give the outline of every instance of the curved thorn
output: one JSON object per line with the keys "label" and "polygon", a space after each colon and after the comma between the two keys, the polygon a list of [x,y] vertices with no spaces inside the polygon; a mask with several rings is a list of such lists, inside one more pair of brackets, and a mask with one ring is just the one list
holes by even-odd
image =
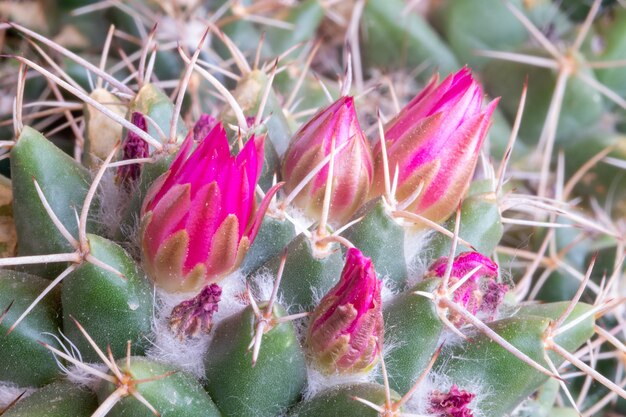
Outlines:
{"label": "curved thorn", "polygon": [[156,149],[160,151],[163,147],[161,143],[155,139],[146,132],[139,128],[89,96],[78,90],[60,78],[34,62],[20,56],[13,56],[13,58],[28,65],[47,78],[52,80],[66,90],[80,98],[81,100],[97,109],[103,114],[139,136],[142,139],[151,145]]}
{"label": "curved thorn", "polygon": [[49,204],[36,179],[33,176],[33,181],[36,191],[43,206],[50,219],[58,230],[73,248],[78,249],[79,243],[64,226],[54,212],[52,208]]}
{"label": "curved thorn", "polygon": [[18,24],[13,22],[8,22],[13,28],[43,43],[71,59],[80,65],[90,70],[103,78],[118,89],[129,94],[133,94],[133,91],[125,85],[121,83],[116,79],[105,72],[101,72],[98,67],[97,67],[81,57],[65,48],[41,35]]}

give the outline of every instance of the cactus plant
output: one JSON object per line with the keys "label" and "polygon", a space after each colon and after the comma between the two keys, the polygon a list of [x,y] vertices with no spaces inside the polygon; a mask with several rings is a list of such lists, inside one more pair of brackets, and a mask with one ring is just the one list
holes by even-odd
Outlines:
{"label": "cactus plant", "polygon": [[[623,5],[618,2],[501,1],[497,0],[388,1],[197,1],[102,3],[74,0],[74,17],[64,15],[67,4],[50,18],[42,35],[29,19],[3,23],[2,95],[13,106],[2,106],[0,157],[9,159],[0,191],[0,416],[321,416],[538,417],[552,415],[621,415],[625,412],[624,365],[625,195],[624,90]],[[106,33],[96,33],[108,19],[114,26]],[[20,13],[17,7],[5,13],[15,20]]]}

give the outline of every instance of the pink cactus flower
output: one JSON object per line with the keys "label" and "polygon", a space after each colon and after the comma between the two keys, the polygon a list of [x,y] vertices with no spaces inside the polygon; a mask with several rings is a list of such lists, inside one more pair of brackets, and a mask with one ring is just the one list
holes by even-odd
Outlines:
{"label": "pink cactus flower", "polygon": [[[473,79],[469,69],[465,68],[451,75],[438,85],[438,75],[434,76],[425,89],[410,102],[385,128],[385,143],[392,177],[396,166],[399,168],[398,185],[395,197],[397,201],[402,201],[412,196],[420,183],[424,184],[422,192],[406,209],[437,222],[447,219],[459,204],[472,178],[482,144],[491,122],[491,117],[498,100],[494,100],[483,109],[483,88]],[[385,192],[382,147],[379,141],[374,151],[375,171],[371,197],[377,197]]]}
{"label": "pink cactus flower", "polygon": [[[489,258],[477,252],[465,252],[458,255],[453,261],[450,279],[450,287],[476,268],[480,267],[454,292],[453,301],[463,307],[474,315],[481,314],[488,320],[493,320],[508,288],[506,284],[497,282],[498,272],[498,265]],[[446,270],[448,258],[443,256],[433,263],[429,269],[428,276],[443,277]],[[462,325],[464,319],[460,317],[451,317],[452,321]]]}
{"label": "pink cactus flower", "polygon": [[[343,97],[319,112],[295,134],[285,154],[282,167],[282,174],[285,181],[285,191],[289,193],[309,174],[312,169],[331,153],[333,138],[336,149],[349,142],[346,146],[335,154],[333,173],[332,194],[329,215],[330,222],[339,223],[348,220],[357,209],[365,202],[372,182],[373,168],[371,150],[358,121],[352,97]],[[295,204],[305,210],[306,214],[315,219],[320,219],[327,181],[329,168],[328,164],[319,171],[294,200]]]}
{"label": "pink cactus flower", "polygon": [[193,130],[197,133],[204,132],[205,136],[192,153],[194,132],[190,132],[169,170],[155,181],[149,190],[142,206],[142,251],[146,271],[156,285],[170,292],[196,291],[207,284],[220,281],[223,277],[237,268],[257,233],[265,210],[277,187],[268,192],[258,211],[255,198],[255,188],[262,169],[264,137],[252,137],[235,158],[231,156],[227,137],[222,125],[218,123],[209,132],[206,125],[211,120],[202,118],[202,125]]}
{"label": "pink cactus flower", "polygon": [[473,417],[473,411],[467,407],[475,397],[475,394],[469,392],[464,390],[459,390],[456,385],[452,385],[448,393],[444,393],[440,391],[433,391],[430,395],[430,412],[442,417]]}
{"label": "pink cactus flower", "polygon": [[339,282],[322,300],[312,315],[307,337],[307,347],[310,355],[319,370],[327,374],[367,372],[377,362],[379,349],[382,344],[383,328],[381,293],[381,282],[377,277],[370,259],[366,257],[356,248],[350,248],[347,253],[346,262]]}

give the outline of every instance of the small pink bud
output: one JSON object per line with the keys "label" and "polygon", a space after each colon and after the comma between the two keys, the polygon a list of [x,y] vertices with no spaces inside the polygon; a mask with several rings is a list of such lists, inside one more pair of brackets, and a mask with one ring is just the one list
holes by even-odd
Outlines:
{"label": "small pink bud", "polygon": [[203,140],[207,136],[211,130],[218,122],[213,116],[202,113],[192,129],[193,133],[193,137],[194,141],[199,142]]}
{"label": "small pink bud", "polygon": [[383,335],[383,324],[381,294],[381,283],[377,277],[370,259],[366,257],[356,248],[350,248],[347,253],[346,262],[339,282],[321,301],[312,314],[307,337],[307,346],[310,355],[319,370],[325,373],[356,373],[368,371],[376,363]]}
{"label": "small pink bud", "polygon": [[468,407],[471,402],[475,397],[475,394],[463,390],[459,390],[456,385],[452,385],[448,393],[444,393],[440,391],[433,391],[430,395],[430,408],[429,412],[441,417],[473,417],[473,412]]}
{"label": "small pink bud", "polygon": [[[149,157],[149,145],[134,132],[129,131],[123,145],[122,156],[122,160],[129,160]],[[142,164],[121,165],[117,170],[117,181],[127,187],[133,184],[139,177],[141,173]],[[147,125],[145,117],[139,112],[133,112],[131,118],[131,122],[140,129],[147,132]]]}
{"label": "small pink bud", "polygon": [[[483,111],[483,90],[479,83],[474,80],[469,69],[465,68],[455,74],[449,75],[439,86],[437,74],[430,82],[385,128],[385,141],[392,178],[397,165],[399,175],[395,199],[400,202],[412,196],[422,181],[424,185],[419,196],[406,209],[434,221],[440,222],[448,218],[458,205],[470,183],[479,155],[479,151],[490,125],[491,116],[497,104],[497,100],[491,101]],[[374,151],[375,166],[374,183],[370,194],[373,198],[384,193],[385,189],[382,147],[379,141]]]}
{"label": "small pink bud", "polygon": [[194,338],[203,333],[208,333],[212,326],[212,315],[218,311],[218,304],[220,300],[222,291],[220,287],[216,284],[211,284],[204,287],[194,298],[184,301],[176,306],[172,311],[169,320],[170,327],[173,333],[177,334],[181,340],[188,338]]}
{"label": "small pink bud", "polygon": [[209,283],[216,282],[237,268],[258,231],[262,216],[275,189],[268,193],[259,210],[256,206],[255,188],[262,169],[264,141],[262,137],[252,137],[235,158],[231,156],[228,141],[223,126],[219,123],[213,127],[192,152],[194,132],[190,132],[169,170],[155,181],[148,191],[142,207],[142,254],[147,273],[157,285],[168,291],[195,291]]}
{"label": "small pink bud", "polygon": [[484,314],[487,321],[491,321],[495,319],[497,314],[497,310],[504,300],[505,295],[509,289],[507,284],[497,282],[494,280],[489,280],[486,289],[483,290],[482,302],[479,311]]}
{"label": "small pink bud", "polygon": [[[336,150],[347,142],[349,143],[335,154],[333,173],[332,194],[329,215],[330,222],[340,223],[346,221],[363,203],[367,197],[372,180],[373,166],[370,148],[358,121],[352,97],[343,97],[319,112],[295,134],[285,154],[282,167],[282,175],[285,180],[285,189],[289,194],[309,174],[312,169],[331,153],[333,138]],[[328,163],[312,179],[294,200],[295,204],[305,210],[306,214],[316,219],[320,219],[329,170]]]}
{"label": "small pink bud", "polygon": [[[469,280],[476,280],[482,277],[498,277],[498,265],[489,258],[478,252],[468,251],[460,254],[453,260],[451,275],[453,277],[460,278],[467,274],[479,266],[482,267],[475,272]],[[439,277],[443,276],[447,267],[448,257],[441,257],[430,266],[429,271],[433,274]]]}
{"label": "small pink bud", "polygon": [[[454,293],[453,300],[474,315],[481,313],[489,320],[493,320],[508,288],[507,284],[497,283],[498,271],[498,265],[489,258],[477,252],[465,252],[458,255],[453,261],[449,284],[452,286],[476,268],[481,267],[469,277]],[[443,277],[447,266],[448,258],[442,257],[433,263],[429,269],[428,276]],[[452,321],[461,324],[465,321],[461,317],[451,317]]]}

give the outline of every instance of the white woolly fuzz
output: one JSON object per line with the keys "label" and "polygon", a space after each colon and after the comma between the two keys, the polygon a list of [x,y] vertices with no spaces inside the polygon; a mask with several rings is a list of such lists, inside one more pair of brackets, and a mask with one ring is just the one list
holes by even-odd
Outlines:
{"label": "white woolly fuzz", "polygon": [[[405,405],[405,410],[412,413],[418,414],[422,416],[431,416],[436,417],[436,414],[429,413],[430,393],[437,388],[434,380],[438,379],[437,377],[433,377],[433,372],[431,371],[428,377],[424,378],[413,394]],[[399,393],[402,397],[405,393]]]}
{"label": "white woolly fuzz", "polygon": [[518,304],[506,303],[506,297],[505,302],[499,307],[497,319],[502,319],[512,317],[516,315],[519,311],[521,307],[527,305],[538,304],[538,302],[523,302]]}
{"label": "white woolly fuzz", "polygon": [[[267,268],[262,267],[260,271],[254,274],[249,280],[252,293],[255,300],[259,304],[270,300],[274,287],[276,279],[277,278],[274,273]],[[284,304],[284,300],[279,291],[278,298],[274,301],[286,308],[289,307]]]}
{"label": "white woolly fuzz", "polygon": [[[78,385],[86,387],[93,391],[97,389],[101,382],[101,379],[93,375],[82,368],[74,365],[70,365],[66,367],[64,372],[68,381]],[[91,368],[98,370],[104,373],[108,373],[110,371],[104,363],[90,363],[86,364]]]}
{"label": "white woolly fuzz", "polygon": [[404,226],[404,253],[407,263],[410,263],[417,256],[423,255],[423,251],[427,246],[428,241],[430,240],[434,232],[429,229],[416,228],[406,224]]}
{"label": "white woolly fuzz", "polygon": [[394,280],[387,275],[386,275],[382,277],[381,297],[383,305],[393,300],[396,295],[400,293],[400,289]]}
{"label": "white woolly fuzz", "polygon": [[[69,361],[62,360],[57,354],[52,354],[60,371],[65,376],[67,380],[77,385],[83,386],[93,390],[97,388],[101,379],[83,368],[75,365]],[[78,362],[83,363],[90,368],[97,370],[106,374],[109,370],[105,364],[100,362],[96,363],[84,363],[81,353],[77,346],[63,333],[59,331],[59,335],[46,332],[44,334],[55,339],[60,350]]]}
{"label": "white woolly fuzz", "polygon": [[[254,275],[250,281],[250,286],[254,297],[257,303],[264,303],[270,299],[273,291],[276,278],[273,272],[264,268]],[[291,321],[295,329],[297,338],[301,346],[305,346],[306,333],[308,329],[309,319],[306,317]],[[281,305],[286,311],[299,311],[291,304],[286,304],[283,297],[279,292],[275,303]],[[322,296],[321,291],[316,291],[312,288],[312,295],[315,305],[317,305]]]}
{"label": "white woolly fuzz", "polygon": [[430,402],[430,396],[433,391],[439,391],[445,393],[449,391],[453,384],[457,385],[459,390],[470,392],[476,396],[468,406],[474,417],[486,417],[482,411],[480,405],[485,401],[488,396],[484,384],[478,379],[462,384],[450,380],[447,376],[431,370],[428,375],[420,384],[405,406],[408,412],[425,416],[437,416],[429,412]]}
{"label": "white woolly fuzz", "polygon": [[[447,326],[444,325],[438,341],[438,346],[444,345],[449,348],[459,345],[465,342],[465,340]],[[479,333],[473,326],[469,324],[464,324],[459,330],[467,339],[471,338]],[[458,324],[456,324],[457,327],[458,329]]]}
{"label": "white woolly fuzz", "polygon": [[307,367],[307,384],[304,390],[303,396],[305,400],[311,399],[319,393],[338,385],[348,384],[367,383],[375,381],[374,372],[354,374],[349,374],[345,375],[341,374],[337,374],[327,375],[322,373],[315,369],[313,365],[309,364]]}
{"label": "white woolly fuzz", "polygon": [[140,260],[142,256],[141,247],[141,241],[140,230],[141,220],[138,213],[132,214],[132,219],[127,223],[119,225],[120,233],[124,240],[120,243],[133,259]]}
{"label": "white woolly fuzz", "polygon": [[[151,346],[146,353],[148,357],[157,361],[172,364],[194,375],[199,378],[203,378],[205,374],[204,363],[203,359],[211,340],[212,334],[202,334],[195,338],[181,341],[170,329],[169,318],[174,307],[184,301],[195,297],[197,293],[186,293],[172,294],[156,289],[156,295],[155,310],[153,316]],[[243,310],[247,304],[245,296],[245,277],[236,271],[220,282],[222,293],[218,311],[213,315],[213,327],[217,326],[224,319]]]}
{"label": "white woolly fuzz", "polygon": [[249,303],[246,293],[246,279],[245,275],[238,271],[235,272],[226,277],[217,284],[221,287],[222,292],[218,310],[213,316],[214,328],[223,320],[235,314],[239,313],[246,308]]}
{"label": "white woolly fuzz", "polygon": [[405,229],[405,257],[407,264],[408,275],[407,278],[407,286],[410,288],[422,281],[427,270],[432,260],[432,254],[428,246],[429,241],[434,237],[436,232],[432,231],[428,231],[411,229]]}
{"label": "white woolly fuzz", "polygon": [[117,233],[122,217],[123,209],[129,198],[125,191],[120,188],[115,182],[116,169],[107,169],[104,174],[97,189],[96,200],[98,204],[97,210],[94,214],[95,220],[101,227],[107,237],[112,237]]}
{"label": "white woolly fuzz", "polygon": [[302,233],[304,230],[308,230],[315,222],[314,220],[306,216],[302,210],[292,204],[285,208],[286,213],[293,222],[296,230],[296,234]]}
{"label": "white woolly fuzz", "polygon": [[[81,367],[75,365],[69,361],[64,361],[55,354],[53,356],[60,371],[70,382],[95,390],[99,383],[100,379]],[[45,334],[55,339],[60,349],[67,355],[71,357],[78,362],[84,363],[91,368],[107,373],[110,370],[102,363],[86,363],[83,360],[81,352],[78,348],[69,338],[59,331],[60,337],[55,334],[46,332]]]}
{"label": "white woolly fuzz", "polygon": [[194,297],[196,294],[192,293],[180,294],[170,294],[157,289],[156,291],[155,310],[153,314],[152,330],[153,334],[151,340],[152,346],[146,351],[146,356],[157,361],[172,364],[200,378],[204,376],[204,368],[203,357],[208,345],[208,335],[201,335],[196,338],[182,341],[170,330],[169,321],[169,317],[173,308],[181,302]]}
{"label": "white woolly fuzz", "polygon": [[310,288],[311,292],[311,297],[312,303],[314,306],[318,306],[323,298],[326,294],[322,289],[311,286]]}
{"label": "white woolly fuzz", "polygon": [[19,387],[15,384],[11,382],[7,381],[0,381],[0,411],[4,410],[7,407],[18,397],[23,394],[22,399],[34,392],[37,388],[27,387],[28,388]]}
{"label": "white woolly fuzz", "polygon": [[300,345],[304,349],[306,345],[306,338],[310,322],[310,318],[300,318],[302,319],[295,320],[291,322],[294,326],[296,333],[296,337],[298,338]]}
{"label": "white woolly fuzz", "polygon": [[[139,181],[135,181],[130,185],[130,189],[126,190],[115,183],[116,169],[112,168],[106,171],[100,183],[96,193],[97,209],[92,210],[92,216],[94,221],[98,224],[100,229],[105,237],[121,244],[128,253],[135,259],[141,259],[140,227],[141,223],[138,212],[133,214],[128,212],[129,205],[134,201],[133,197],[139,192]],[[132,219],[127,219],[123,216],[132,216]]]}
{"label": "white woolly fuzz", "polygon": [[[182,44],[184,44],[187,49],[194,50],[197,46],[198,40],[201,39],[206,29],[206,25],[204,21],[194,17],[194,15],[189,15],[183,20],[177,20],[168,16],[164,16],[160,25],[158,25],[157,36],[167,39],[180,39]],[[188,0],[179,1],[179,4],[189,3],[194,5],[198,2],[191,2]],[[209,12],[207,10],[203,13],[199,13],[198,16],[202,16]]]}

